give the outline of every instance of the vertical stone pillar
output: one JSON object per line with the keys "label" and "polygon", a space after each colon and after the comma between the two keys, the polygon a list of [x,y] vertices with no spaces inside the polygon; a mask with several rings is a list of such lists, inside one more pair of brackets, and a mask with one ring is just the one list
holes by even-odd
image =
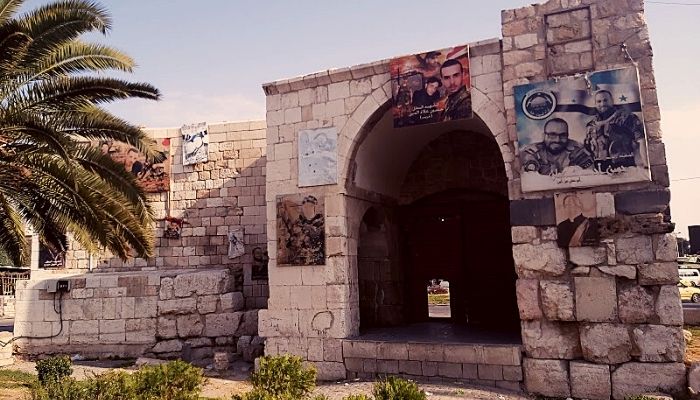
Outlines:
{"label": "vertical stone pillar", "polygon": [[517,291],[525,354],[524,379],[527,390],[541,395],[597,399],[622,399],[628,396],[657,391],[679,393],[685,390],[684,341],[682,334],[682,310],[677,286],[676,244],[669,212],[669,182],[659,124],[660,115],[656,95],[649,38],[641,0],[552,0],[545,3],[502,12],[504,91],[510,141],[517,141],[513,86],[555,77],[631,66],[632,62],[619,49],[623,42],[638,67],[652,178],[651,182],[593,187],[598,207],[596,217],[601,227],[601,242],[598,246],[561,248],[556,244],[553,192],[523,193],[520,189],[520,161],[516,159],[510,187],[513,250],[518,276]]}

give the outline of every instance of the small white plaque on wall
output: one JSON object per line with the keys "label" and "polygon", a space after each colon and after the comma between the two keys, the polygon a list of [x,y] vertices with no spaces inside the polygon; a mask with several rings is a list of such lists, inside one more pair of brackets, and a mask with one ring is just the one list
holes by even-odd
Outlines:
{"label": "small white plaque on wall", "polygon": [[300,130],[298,138],[298,158],[299,166],[298,186],[303,187],[336,184],[338,179],[337,166],[337,139],[338,135],[337,128],[333,127],[314,129]]}

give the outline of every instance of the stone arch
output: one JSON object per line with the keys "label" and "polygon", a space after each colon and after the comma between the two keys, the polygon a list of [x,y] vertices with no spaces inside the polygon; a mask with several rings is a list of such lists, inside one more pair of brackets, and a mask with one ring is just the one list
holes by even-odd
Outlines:
{"label": "stone arch", "polygon": [[[354,161],[360,146],[374,128],[377,123],[391,107],[390,84],[388,80],[383,86],[374,90],[354,111],[340,133],[339,140],[339,158],[341,166],[339,175],[346,189],[350,189],[353,181]],[[472,101],[474,115],[484,123],[495,139],[502,156],[507,176],[509,180],[516,178],[513,173],[513,164],[515,157],[513,145],[509,139],[506,116],[503,100],[493,98],[475,85],[472,89]],[[502,91],[494,93],[502,95]]]}

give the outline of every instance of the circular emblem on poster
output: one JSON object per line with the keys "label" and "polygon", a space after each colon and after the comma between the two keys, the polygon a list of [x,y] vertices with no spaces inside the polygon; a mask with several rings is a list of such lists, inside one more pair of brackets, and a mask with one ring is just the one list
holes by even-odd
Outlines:
{"label": "circular emblem on poster", "polygon": [[528,118],[536,120],[542,120],[550,116],[555,110],[557,102],[554,92],[537,89],[527,93],[523,99],[522,104],[522,110]]}

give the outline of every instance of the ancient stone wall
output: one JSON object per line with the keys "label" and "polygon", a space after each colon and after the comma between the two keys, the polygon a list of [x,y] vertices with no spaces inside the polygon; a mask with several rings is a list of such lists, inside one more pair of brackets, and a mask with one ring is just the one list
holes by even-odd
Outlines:
{"label": "ancient stone wall", "polygon": [[257,336],[258,310],[245,311],[245,300],[240,286],[236,287],[235,276],[227,269],[198,271],[174,270],[164,271],[100,273],[68,277],[72,289],[66,294],[51,293],[47,290],[55,280],[21,281],[17,284],[17,316],[13,336],[20,337],[15,343],[15,353],[26,356],[53,354],[78,354],[86,358],[133,357],[148,356],[162,358],[180,358],[202,365],[211,364],[214,352],[239,353],[251,361],[251,356],[262,353],[262,341]]}
{"label": "ancient stone wall", "polygon": [[650,391],[681,392],[685,387],[684,342],[681,329],[683,318],[677,287],[676,241],[668,220],[668,177],[659,123],[659,113],[651,60],[651,49],[641,0],[583,1],[552,0],[546,3],[503,12],[503,76],[510,140],[516,141],[515,110],[512,86],[576,73],[633,66],[633,62],[621,50],[622,43],[639,70],[643,112],[648,139],[652,182],[595,187],[596,218],[601,228],[601,242],[598,246],[561,248],[557,244],[553,192],[521,193],[519,181],[520,160],[516,159],[511,184],[511,217],[514,258],[518,275],[517,290],[525,358],[523,363],[525,386],[528,391],[550,396],[615,399]]}
{"label": "ancient stone wall", "polygon": [[479,191],[489,192],[506,196],[507,179],[503,170],[503,162],[497,145],[493,138],[474,132],[457,131],[443,135],[427,145],[411,166],[401,189],[400,203],[407,204],[438,192],[451,189],[469,189]]}
{"label": "ancient stone wall", "polygon": [[[155,256],[147,260],[137,258],[124,262],[108,254],[96,255],[91,261],[86,251],[80,249],[76,242],[71,241],[66,256],[66,270],[56,273],[85,272],[91,262],[96,272],[109,272],[146,270],[230,268],[243,283],[242,289],[246,299],[246,309],[267,307],[267,279],[252,279],[251,268],[253,260],[252,252],[256,247],[266,251],[265,216],[265,182],[266,146],[264,121],[209,124],[208,162],[183,166],[181,133],[179,129],[146,129],[147,134],[155,139],[170,139],[171,184],[169,192],[148,194],[148,199],[157,216]],[[233,259],[228,257],[228,235],[236,227],[244,230],[245,255]],[[184,220],[179,240],[163,236],[167,216]]]}
{"label": "ancient stone wall", "polygon": [[[342,339],[359,334],[360,316],[358,273],[358,245],[361,220],[372,205],[381,210],[387,205],[397,204],[399,192],[385,196],[389,182],[380,182],[374,186],[361,186],[354,184],[360,162],[355,159],[358,147],[385,113],[391,98],[391,86],[387,59],[374,63],[328,71],[263,85],[267,98],[267,218],[268,248],[270,252],[270,298],[267,309],[260,314],[260,335],[266,337],[266,354],[293,353],[318,365],[321,380],[344,378],[347,371],[343,356]],[[325,198],[325,266],[303,266],[279,265],[274,251],[277,247],[277,196],[297,193]],[[477,90],[473,92],[473,107],[495,139],[508,175],[514,156],[512,145],[508,141],[503,102],[499,40],[489,40],[473,44],[470,58],[472,81]],[[337,153],[338,179],[336,184],[301,188],[298,183],[299,142],[298,131],[332,126],[338,130]],[[371,179],[381,176],[381,171],[370,171]],[[400,188],[403,176],[394,185]],[[386,153],[393,149],[386,148],[379,151]]]}

